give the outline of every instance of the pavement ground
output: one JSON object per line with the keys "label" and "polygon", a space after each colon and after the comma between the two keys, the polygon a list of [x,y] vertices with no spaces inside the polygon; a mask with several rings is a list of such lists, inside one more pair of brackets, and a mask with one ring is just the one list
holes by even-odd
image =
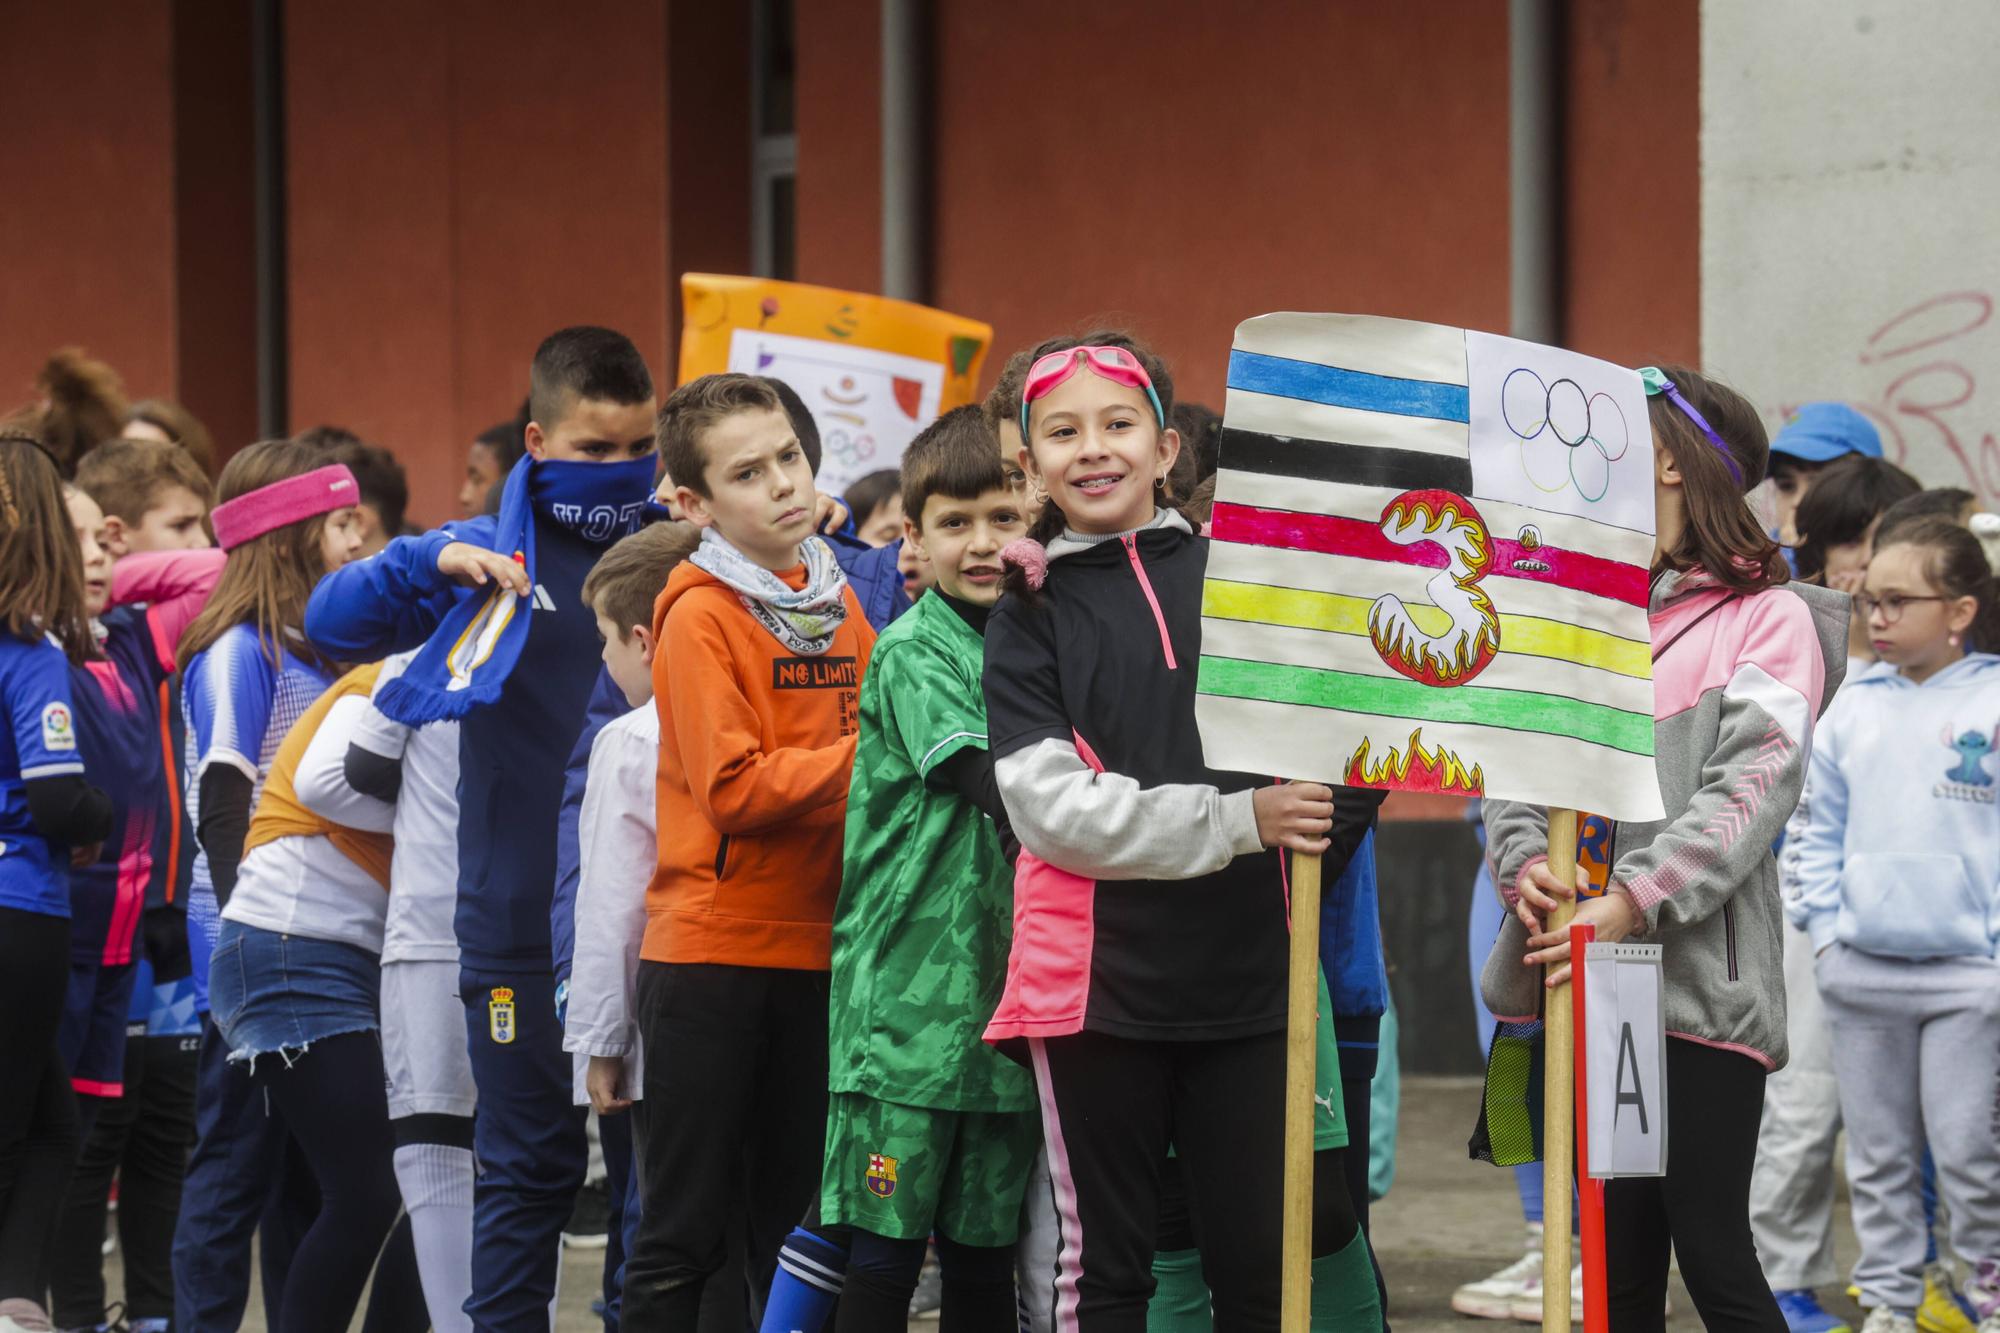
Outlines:
{"label": "pavement ground", "polygon": [[[1465,1318],[1450,1311],[1450,1295],[1457,1286],[1484,1276],[1518,1257],[1523,1233],[1511,1173],[1467,1159],[1465,1145],[1477,1115],[1480,1081],[1461,1077],[1406,1077],[1403,1083],[1397,1174],[1389,1196],[1373,1205],[1372,1230],[1390,1288],[1390,1320],[1396,1333],[1478,1333],[1484,1327],[1520,1327]],[[589,1310],[601,1282],[602,1251],[565,1250],[557,1333],[595,1333],[602,1326]],[[1845,1272],[1856,1258],[1843,1189],[1836,1224],[1838,1265]],[[1672,1285],[1673,1325],[1691,1330],[1701,1325],[1677,1275]],[[1838,1290],[1820,1293],[1828,1308],[1861,1324],[1861,1311]],[[253,1291],[246,1331],[265,1333],[261,1297]],[[115,1253],[106,1263],[108,1287],[114,1299],[122,1287],[121,1261]],[[937,1328],[936,1320],[911,1321],[911,1333],[929,1333]]]}

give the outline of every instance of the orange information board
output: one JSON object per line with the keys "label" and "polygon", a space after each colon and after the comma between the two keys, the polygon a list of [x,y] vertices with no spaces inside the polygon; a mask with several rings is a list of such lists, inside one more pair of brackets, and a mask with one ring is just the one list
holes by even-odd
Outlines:
{"label": "orange information board", "polygon": [[867,472],[897,467],[910,440],[943,411],[972,402],[992,329],[984,323],[920,305],[862,293],[752,277],[686,273],[682,279],[684,318],[679,367],[681,383],[703,374],[730,371],[766,375],[789,382],[813,412],[823,442],[819,489],[836,495]]}

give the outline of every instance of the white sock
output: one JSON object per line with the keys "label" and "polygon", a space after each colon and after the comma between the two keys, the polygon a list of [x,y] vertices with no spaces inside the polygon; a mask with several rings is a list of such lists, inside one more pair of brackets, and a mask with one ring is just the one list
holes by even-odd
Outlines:
{"label": "white sock", "polygon": [[435,1333],[470,1333],[472,1325],[463,1308],[471,1292],[471,1257],[473,1241],[474,1157],[470,1149],[432,1143],[397,1146],[394,1153],[394,1170],[410,1219],[421,1284]]}

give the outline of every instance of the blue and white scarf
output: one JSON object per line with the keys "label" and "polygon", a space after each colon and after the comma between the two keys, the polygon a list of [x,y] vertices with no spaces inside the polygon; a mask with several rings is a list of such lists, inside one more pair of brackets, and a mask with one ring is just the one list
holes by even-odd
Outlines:
{"label": "blue and white scarf", "polygon": [[410,726],[464,717],[475,709],[497,701],[527,638],[537,578],[536,529],[542,523],[558,524],[592,543],[608,544],[637,529],[648,506],[656,459],[649,456],[615,463],[522,459],[508,475],[490,549],[509,554],[525,568],[531,592],[522,598],[501,587],[462,598],[444,618],[402,675],[381,688],[376,704],[387,717]]}
{"label": "blue and white scarf", "polygon": [[799,548],[806,568],[806,586],[795,590],[769,570],[751,560],[712,527],[703,530],[700,543],[689,561],[728,586],[762,627],[795,653],[814,656],[825,654],[846,616],[845,589],[848,582],[829,545],[817,536],[808,537]]}

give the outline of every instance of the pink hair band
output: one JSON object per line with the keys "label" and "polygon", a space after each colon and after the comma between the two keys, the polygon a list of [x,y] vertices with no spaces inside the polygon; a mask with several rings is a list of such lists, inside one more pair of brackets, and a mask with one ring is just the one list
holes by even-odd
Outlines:
{"label": "pink hair band", "polygon": [[216,506],[210,515],[218,545],[226,552],[282,527],[359,503],[359,490],[354,476],[344,464],[333,464],[266,485]]}

